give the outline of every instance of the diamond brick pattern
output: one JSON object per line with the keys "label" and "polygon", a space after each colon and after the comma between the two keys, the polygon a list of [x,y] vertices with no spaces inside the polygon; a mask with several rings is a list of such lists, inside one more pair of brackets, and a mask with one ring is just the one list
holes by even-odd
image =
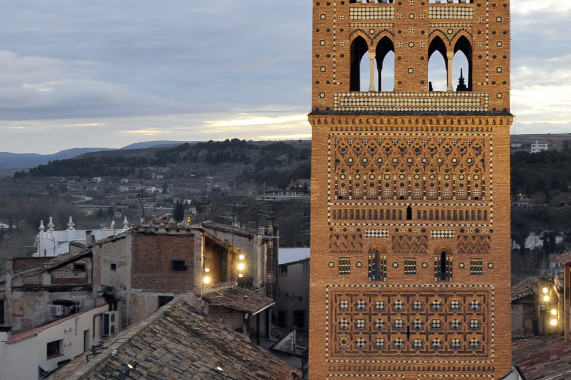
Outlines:
{"label": "diamond brick pattern", "polygon": [[[491,294],[489,289],[483,288],[439,292],[436,288],[418,288],[407,290],[388,286],[359,293],[339,287],[330,288],[330,318],[333,323],[330,333],[328,356],[332,359],[339,357],[353,358],[355,360],[375,360],[390,357],[394,360],[416,354],[420,346],[437,356],[452,354],[462,360],[472,360],[481,361],[489,358],[494,348],[488,344],[481,344],[484,340],[489,327],[479,322],[489,317]],[[459,344],[453,347],[451,343],[454,339],[458,339]],[[470,343],[475,339],[479,344]],[[388,304],[393,307],[387,308],[383,307]],[[379,339],[385,343],[380,346]],[[383,309],[376,308],[382,304]]]}

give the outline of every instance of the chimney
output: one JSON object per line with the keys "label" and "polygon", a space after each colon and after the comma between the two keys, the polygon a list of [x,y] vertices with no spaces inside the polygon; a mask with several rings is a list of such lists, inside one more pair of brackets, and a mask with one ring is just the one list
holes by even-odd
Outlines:
{"label": "chimney", "polygon": [[91,246],[95,244],[95,237],[92,230],[87,230],[86,233],[86,246]]}

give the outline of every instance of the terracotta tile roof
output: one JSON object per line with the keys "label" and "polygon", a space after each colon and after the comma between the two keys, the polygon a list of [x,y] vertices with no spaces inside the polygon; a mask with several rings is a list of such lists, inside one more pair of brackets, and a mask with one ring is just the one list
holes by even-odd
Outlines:
{"label": "terracotta tile roof", "polygon": [[[14,274],[13,277],[26,276],[41,273],[41,272],[53,270],[72,263],[81,259],[92,256],[92,252],[90,248],[87,248],[76,252],[61,254],[52,258],[52,259],[37,266]],[[118,234],[107,237],[96,242],[96,244],[101,244],[108,241],[112,241],[122,239],[133,231],[129,229]]]}
{"label": "terracotta tile roof", "polygon": [[[133,326],[105,344],[106,348],[87,363],[84,356],[80,356],[48,377],[50,379],[102,379],[119,378],[119,373],[126,368],[127,363],[136,360],[138,364],[129,374],[129,379],[278,379],[301,379],[300,371],[282,362],[263,349],[250,343],[246,337],[231,330],[216,321],[209,321],[195,309],[181,299],[176,299],[145,320]],[[111,354],[116,349],[116,355]]]}
{"label": "terracotta tile roof", "polygon": [[525,297],[534,294],[537,288],[538,284],[538,280],[535,278],[528,278],[523,280],[516,284],[512,285],[511,290],[511,300],[514,301]]}
{"label": "terracotta tile roof", "polygon": [[59,267],[67,265],[83,258],[92,256],[92,252],[89,250],[83,250],[78,252],[62,254],[55,257],[47,262],[37,266],[14,274],[13,278],[32,275],[59,268]]}
{"label": "terracotta tile roof", "polygon": [[235,310],[243,312],[247,312],[254,315],[274,305],[275,303],[273,299],[248,289],[235,287],[230,288],[215,290],[205,294],[204,293],[202,298],[211,304],[223,306]]}
{"label": "terracotta tile roof", "polygon": [[563,266],[567,266],[571,265],[571,251],[569,251],[555,256],[555,260],[561,264]]}
{"label": "terracotta tile roof", "polygon": [[513,342],[512,346],[513,362],[518,365],[526,380],[545,379],[556,380],[571,379],[571,342],[565,342],[562,337],[556,336],[548,336],[521,340]]}
{"label": "terracotta tile roof", "polygon": [[88,310],[85,310],[79,313],[71,314],[68,316],[61,318],[49,323],[42,326],[18,332],[11,335],[10,339],[6,344],[12,344],[17,343],[35,336],[39,333],[52,327],[62,323],[68,320],[75,318],[80,315],[91,311],[92,309]]}
{"label": "terracotta tile roof", "polygon": [[211,221],[205,221],[200,224],[203,228],[221,231],[226,232],[230,232],[236,235],[248,237],[254,237],[258,231],[222,224]]}

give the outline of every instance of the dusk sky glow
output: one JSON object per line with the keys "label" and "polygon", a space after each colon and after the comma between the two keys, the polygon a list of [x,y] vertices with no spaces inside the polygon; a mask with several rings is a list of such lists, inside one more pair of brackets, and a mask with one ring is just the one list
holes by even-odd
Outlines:
{"label": "dusk sky glow", "polygon": [[[0,41],[0,151],[19,153],[51,153],[74,147],[121,147],[135,142],[157,140],[203,141],[231,138],[262,140],[312,138],[307,116],[311,107],[311,32],[312,2],[308,0],[211,2],[191,0],[133,0],[88,2],[76,0],[44,1],[1,1],[3,26]],[[511,111],[516,117],[511,133],[571,133],[571,2],[560,0],[511,0],[511,65]]]}

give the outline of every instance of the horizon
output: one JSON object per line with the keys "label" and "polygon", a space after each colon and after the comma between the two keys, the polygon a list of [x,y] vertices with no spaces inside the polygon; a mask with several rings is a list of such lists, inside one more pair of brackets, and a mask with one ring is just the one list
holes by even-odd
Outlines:
{"label": "horizon", "polygon": [[[223,140],[229,135],[242,139],[269,140],[312,138],[307,116],[311,109],[311,31],[312,3],[304,0],[262,3],[251,0],[227,3],[222,7],[215,3],[190,3],[176,0],[159,3],[129,0],[118,2],[107,0],[91,3],[72,0],[64,3],[16,2],[5,5],[6,25],[0,37],[2,44],[0,52],[0,105],[1,151],[20,153],[34,151],[44,154],[74,146],[101,146],[115,148],[158,138],[165,140]],[[571,3],[552,0],[511,0],[511,113],[517,116],[511,134],[527,134],[538,130],[551,133],[571,133],[571,71],[566,63],[571,55],[571,34],[552,32],[566,29],[571,15]]]}
{"label": "horizon", "polygon": [[[290,141],[312,141],[312,137],[306,138],[272,139],[264,140],[266,139],[241,139],[237,137],[231,137],[231,138],[203,140],[150,140],[135,142],[119,147],[107,147],[87,146],[81,147],[77,146],[66,148],[60,150],[47,153],[29,152],[18,152],[0,151],[0,154],[19,154],[24,155],[28,154],[51,155],[75,149],[91,149],[114,150],[118,150],[125,149],[131,146],[141,144],[149,144],[156,143],[155,147],[160,144],[171,145],[190,143],[197,143],[213,141],[218,142],[235,139],[244,140],[250,142],[267,142]],[[514,134],[510,133],[510,137],[517,136],[544,136],[571,135],[571,132],[564,132],[562,133],[522,133]],[[143,150],[148,148],[139,148]]]}

